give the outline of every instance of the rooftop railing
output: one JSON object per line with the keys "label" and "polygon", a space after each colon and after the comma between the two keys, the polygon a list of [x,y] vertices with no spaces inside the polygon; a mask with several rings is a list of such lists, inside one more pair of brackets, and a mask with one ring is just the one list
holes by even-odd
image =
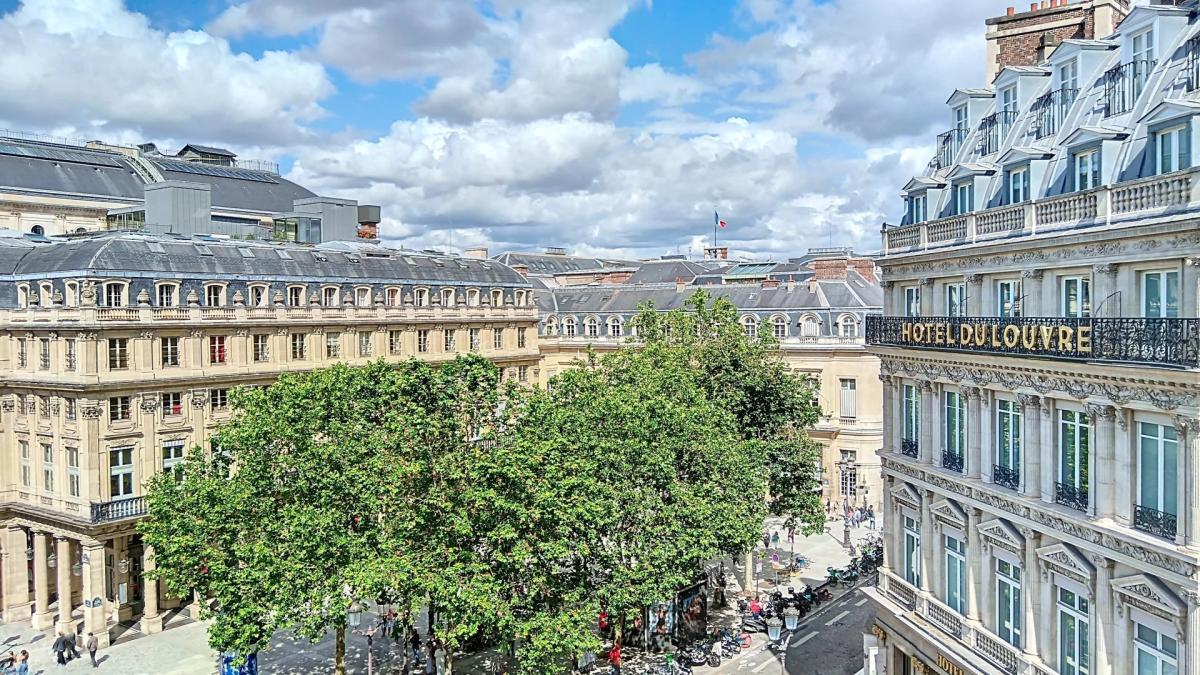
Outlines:
{"label": "rooftop railing", "polygon": [[1104,89],[1105,117],[1117,115],[1130,111],[1134,106],[1156,64],[1155,60],[1142,60],[1133,61],[1113,67],[1104,74]]}
{"label": "rooftop railing", "polygon": [[132,518],[140,517],[146,514],[147,508],[144,496],[135,497],[91,504],[90,521],[95,524],[105,523]]}
{"label": "rooftop railing", "polygon": [[979,128],[980,136],[979,153],[981,157],[996,153],[1000,148],[1009,131],[1015,123],[1018,115],[1016,110],[1002,110],[983,118]]}
{"label": "rooftop railing", "polygon": [[142,305],[127,307],[92,307],[40,306],[0,311],[0,326],[4,323],[35,327],[39,325],[52,326],[63,324],[71,325],[176,323],[196,321],[238,323],[246,321],[323,322],[332,321],[431,321],[443,319],[464,320],[504,318],[536,318],[539,310],[534,306],[493,308],[489,306],[457,306],[450,308],[435,306],[418,307],[413,305],[333,306],[311,305],[300,307],[278,305],[269,307],[249,307],[242,305],[215,307],[161,307]]}
{"label": "rooftop railing", "polygon": [[937,138],[937,147],[936,162],[939,168],[947,167],[953,164],[958,152],[970,130],[963,128],[955,128],[941,134]]}
{"label": "rooftop railing", "polygon": [[1200,167],[1172,173],[1127,181],[1091,190],[1062,194],[1013,205],[1006,205],[905,226],[889,227],[884,230],[884,253],[888,255],[1003,238],[1079,226],[1102,225],[1117,219],[1200,207]]}
{"label": "rooftop railing", "polygon": [[1035,101],[1032,107],[1034,118],[1033,128],[1037,139],[1043,139],[1057,134],[1071,107],[1077,98],[1079,89],[1075,88],[1063,88],[1045,93]]}
{"label": "rooftop railing", "polygon": [[867,315],[866,344],[870,346],[889,346],[940,351],[963,351],[1025,356],[1034,356],[1065,360],[1138,364],[1192,369],[1200,367],[1200,319],[1172,318],[1072,318],[1050,317],[905,317]]}

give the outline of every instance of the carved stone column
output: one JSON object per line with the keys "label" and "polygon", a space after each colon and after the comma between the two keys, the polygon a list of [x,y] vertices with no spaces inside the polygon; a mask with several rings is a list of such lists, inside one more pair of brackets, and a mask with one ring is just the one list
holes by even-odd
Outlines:
{"label": "carved stone column", "polygon": [[30,619],[32,610],[28,588],[29,582],[29,575],[27,555],[27,535],[25,529],[18,526],[9,526],[4,532],[3,555],[3,582],[4,622],[9,624]]}
{"label": "carved stone column", "polygon": [[985,388],[980,388],[980,410],[979,425],[980,451],[980,479],[987,484],[993,482],[992,472],[995,461],[995,431],[993,427],[994,417],[994,398],[991,392]]}
{"label": "carved stone column", "polygon": [[922,493],[921,526],[921,590],[932,594],[934,570],[934,561],[936,545],[934,527],[934,518],[931,507],[935,494],[931,491],[927,490]]}
{"label": "carved stone column", "polygon": [[142,617],[140,623],[142,631],[148,635],[163,631],[163,617],[159,612],[159,580],[149,578],[148,573],[153,571],[156,566],[153,550],[150,546],[145,546],[143,553],[143,560],[142,583],[144,591],[144,603]]}
{"label": "carved stone column", "polygon": [[109,645],[108,618],[106,608],[106,554],[104,544],[94,540],[81,541],[83,573],[82,580],[82,589],[84,600],[84,631],[92,633],[96,637],[100,647],[105,647]]}
{"label": "carved stone column", "polygon": [[967,399],[967,426],[966,430],[967,446],[964,458],[965,462],[964,473],[968,478],[979,479],[981,475],[983,453],[981,448],[984,441],[981,436],[981,396],[979,387],[970,386],[961,388]]}
{"label": "carved stone column", "polygon": [[1115,407],[1115,458],[1114,462],[1116,473],[1114,480],[1114,515],[1117,522],[1127,527],[1132,525],[1132,489],[1134,478],[1132,471],[1134,450],[1130,430],[1130,414],[1127,408]]}
{"label": "carved stone column", "polygon": [[1091,675],[1111,675],[1113,671],[1113,651],[1118,647],[1114,644],[1113,625],[1117,617],[1114,610],[1113,591],[1110,583],[1113,576],[1113,562],[1101,555],[1092,555],[1091,559],[1096,568],[1094,594],[1096,606],[1095,615],[1098,619],[1095,633],[1095,644],[1092,650],[1093,660]]}
{"label": "carved stone column", "polygon": [[931,383],[931,414],[929,418],[929,426],[931,442],[929,461],[935,466],[941,467],[942,463],[942,456],[945,445],[944,412],[944,400],[942,384],[937,383]]}
{"label": "carved stone column", "polygon": [[[1175,416],[1175,425],[1178,436],[1178,447],[1183,451],[1177,453],[1181,465],[1178,469],[1180,474],[1177,483],[1177,530],[1176,543],[1191,548],[1200,548],[1200,421],[1193,417]],[[1200,651],[1200,643],[1191,643],[1195,651]]]}
{"label": "carved stone column", "polygon": [[983,274],[970,274],[965,276],[965,280],[967,285],[967,296],[966,305],[964,311],[964,316],[982,316],[984,311],[983,302]]}
{"label": "carved stone column", "polygon": [[1179,672],[1189,675],[1200,675],[1200,592],[1193,590],[1184,590],[1181,595],[1187,602],[1185,656],[1186,661]]}
{"label": "carved stone column", "polygon": [[1021,302],[1021,308],[1020,315],[1024,317],[1032,317],[1043,316],[1049,313],[1043,309],[1042,282],[1044,271],[1040,269],[1027,269],[1022,271],[1022,284],[1021,293],[1024,298]]}
{"label": "carved stone column", "polygon": [[1055,410],[1052,399],[1043,396],[1040,402],[1040,431],[1038,437],[1038,448],[1040,456],[1042,489],[1041,499],[1044,503],[1055,503],[1055,485],[1058,470],[1054,431],[1055,423]]}
{"label": "carved stone column", "polygon": [[929,381],[923,380],[919,383],[922,407],[919,423],[920,438],[919,443],[919,454],[921,463],[931,464],[933,459],[936,433],[936,429],[933,420],[935,404],[933,384]]}
{"label": "carved stone column", "polygon": [[1041,457],[1040,446],[1040,400],[1036,395],[1020,394],[1018,400],[1022,407],[1022,418],[1023,422],[1022,437],[1022,476],[1021,480],[1022,494],[1032,499],[1037,499],[1042,486],[1040,461]]}
{"label": "carved stone column", "polygon": [[1088,404],[1084,407],[1092,422],[1096,432],[1089,448],[1089,467],[1091,476],[1089,490],[1089,512],[1096,517],[1102,519],[1110,519],[1114,516],[1115,491],[1114,480],[1116,476],[1115,455],[1115,411],[1112,406]]}
{"label": "carved stone column", "polygon": [[1036,550],[1040,547],[1041,533],[1027,528],[1022,530],[1025,542],[1023,566],[1025,571],[1024,578],[1028,587],[1023,589],[1023,613],[1021,631],[1024,645],[1023,650],[1027,657],[1036,658],[1039,653],[1039,630],[1044,630],[1038,619],[1039,592],[1048,581],[1045,576],[1038,578],[1039,562]]}
{"label": "carved stone column", "polygon": [[54,624],[54,615],[50,612],[49,599],[48,535],[44,532],[34,532],[34,567],[35,611],[32,618],[32,624],[35,630],[49,630]]}
{"label": "carved stone column", "polygon": [[982,539],[978,528],[982,515],[980,510],[973,508],[967,508],[967,536],[968,558],[969,562],[967,566],[967,613],[968,621],[980,626],[984,616],[983,609],[980,604],[980,599],[985,591],[986,568],[981,569],[979,563],[985,557],[982,550]]}
{"label": "carved stone column", "polygon": [[[890,452],[895,453],[900,452],[904,433],[904,394],[905,386],[902,379],[897,376],[892,376],[893,404],[891,408],[885,408],[885,415],[890,415],[891,424],[890,443],[886,449]],[[885,416],[885,427],[889,426],[886,422],[887,418]]]}
{"label": "carved stone column", "polygon": [[60,537],[55,539],[57,548],[56,557],[57,586],[58,602],[58,616],[57,629],[60,633],[75,632],[72,618],[73,610],[71,564],[72,566],[71,541],[66,538]]}
{"label": "carved stone column", "polygon": [[[891,415],[895,407],[895,388],[891,376],[881,372],[878,377],[881,383],[882,405],[885,416]],[[897,430],[894,424],[887,423],[883,424],[883,434],[882,443],[884,452],[895,452],[897,445],[896,441],[897,435]]]}

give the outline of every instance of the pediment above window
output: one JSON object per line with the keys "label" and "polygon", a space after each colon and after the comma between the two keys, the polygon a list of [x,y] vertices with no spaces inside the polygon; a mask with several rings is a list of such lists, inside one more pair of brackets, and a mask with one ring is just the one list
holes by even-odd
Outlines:
{"label": "pediment above window", "polygon": [[1025,544],[1025,539],[1013,526],[1006,521],[998,518],[981,523],[978,528],[979,534],[989,543],[1005,549],[1018,555],[1022,555]]}
{"label": "pediment above window", "polygon": [[1164,100],[1153,108],[1137,121],[1142,124],[1155,125],[1181,119],[1200,112],[1200,102],[1185,100]]}
{"label": "pediment above window", "polygon": [[997,171],[998,167],[993,164],[969,163],[963,163],[955,166],[947,176],[949,180],[953,181],[971,177],[992,175]]}
{"label": "pediment above window", "polygon": [[1006,87],[1016,84],[1019,79],[1023,77],[1050,77],[1051,71],[1047,68],[1036,66],[1005,66],[997,75],[993,81],[993,85],[996,90],[1000,90]]}
{"label": "pediment above window", "polygon": [[946,187],[946,182],[929,176],[919,176],[911,179],[903,188],[904,193],[909,194],[930,189],[938,189]]}
{"label": "pediment above window", "polygon": [[915,509],[919,509],[921,502],[919,493],[907,483],[901,483],[891,491],[893,498]]}
{"label": "pediment above window", "polygon": [[1187,611],[1187,604],[1169,588],[1155,577],[1143,573],[1111,580],[1111,586],[1123,603],[1132,605],[1168,619],[1182,617]]}
{"label": "pediment above window", "polygon": [[1098,126],[1082,126],[1075,130],[1063,141],[1063,145],[1069,148],[1098,143],[1102,141],[1116,141],[1123,140],[1128,137],[1128,133],[1124,130]]}
{"label": "pediment above window", "polygon": [[1046,160],[1053,157],[1054,153],[1050,151],[1033,147],[1023,146],[1021,147],[1013,147],[1000,156],[998,163],[1002,166],[1007,166],[1025,163],[1035,160]]}
{"label": "pediment above window", "polygon": [[974,88],[970,89],[957,89],[947,100],[946,104],[953,108],[966,104],[970,99],[983,98],[993,98],[995,94],[993,89],[988,88]]}
{"label": "pediment above window", "polygon": [[1037,549],[1037,556],[1045,566],[1085,584],[1090,584],[1096,568],[1085,556],[1072,546],[1063,543],[1059,543]]}
{"label": "pediment above window", "polygon": [[936,518],[948,524],[965,529],[967,522],[966,513],[959,505],[952,500],[944,498],[934,502],[931,506],[931,511]]}

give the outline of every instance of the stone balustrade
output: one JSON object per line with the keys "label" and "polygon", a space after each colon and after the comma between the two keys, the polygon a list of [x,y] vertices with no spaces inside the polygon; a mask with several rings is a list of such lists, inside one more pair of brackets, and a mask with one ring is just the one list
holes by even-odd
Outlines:
{"label": "stone balustrade", "polygon": [[352,321],[374,322],[389,321],[403,322],[452,321],[538,320],[538,308],[507,306],[501,309],[481,306],[458,306],[452,308],[378,305],[361,307],[350,306],[248,307],[240,305],[217,307],[156,307],[143,305],[130,307],[35,307],[0,311],[0,323],[33,328],[43,325],[48,327],[69,326],[111,326],[201,322],[224,323],[241,323],[245,321],[281,321],[289,323],[320,323]]}

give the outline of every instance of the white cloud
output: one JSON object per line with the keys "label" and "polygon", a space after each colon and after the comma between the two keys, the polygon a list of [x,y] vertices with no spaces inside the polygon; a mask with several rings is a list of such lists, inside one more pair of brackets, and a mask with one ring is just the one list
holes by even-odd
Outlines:
{"label": "white cloud", "polygon": [[302,125],[324,114],[320,102],[333,91],[322,66],[283,52],[267,52],[260,58],[233,52],[226,41],[199,31],[161,32],[150,27],[144,16],[128,11],[118,0],[30,0],[0,19],[0,73],[0,119],[19,127],[68,129],[80,134],[123,135],[133,131],[147,137],[186,135],[189,139],[251,144],[296,142],[306,135]]}
{"label": "white cloud", "polygon": [[677,106],[693,102],[705,91],[706,87],[698,80],[689,76],[668,72],[657,62],[625,70],[621,80],[620,97],[623,102],[657,102],[667,106]]}

